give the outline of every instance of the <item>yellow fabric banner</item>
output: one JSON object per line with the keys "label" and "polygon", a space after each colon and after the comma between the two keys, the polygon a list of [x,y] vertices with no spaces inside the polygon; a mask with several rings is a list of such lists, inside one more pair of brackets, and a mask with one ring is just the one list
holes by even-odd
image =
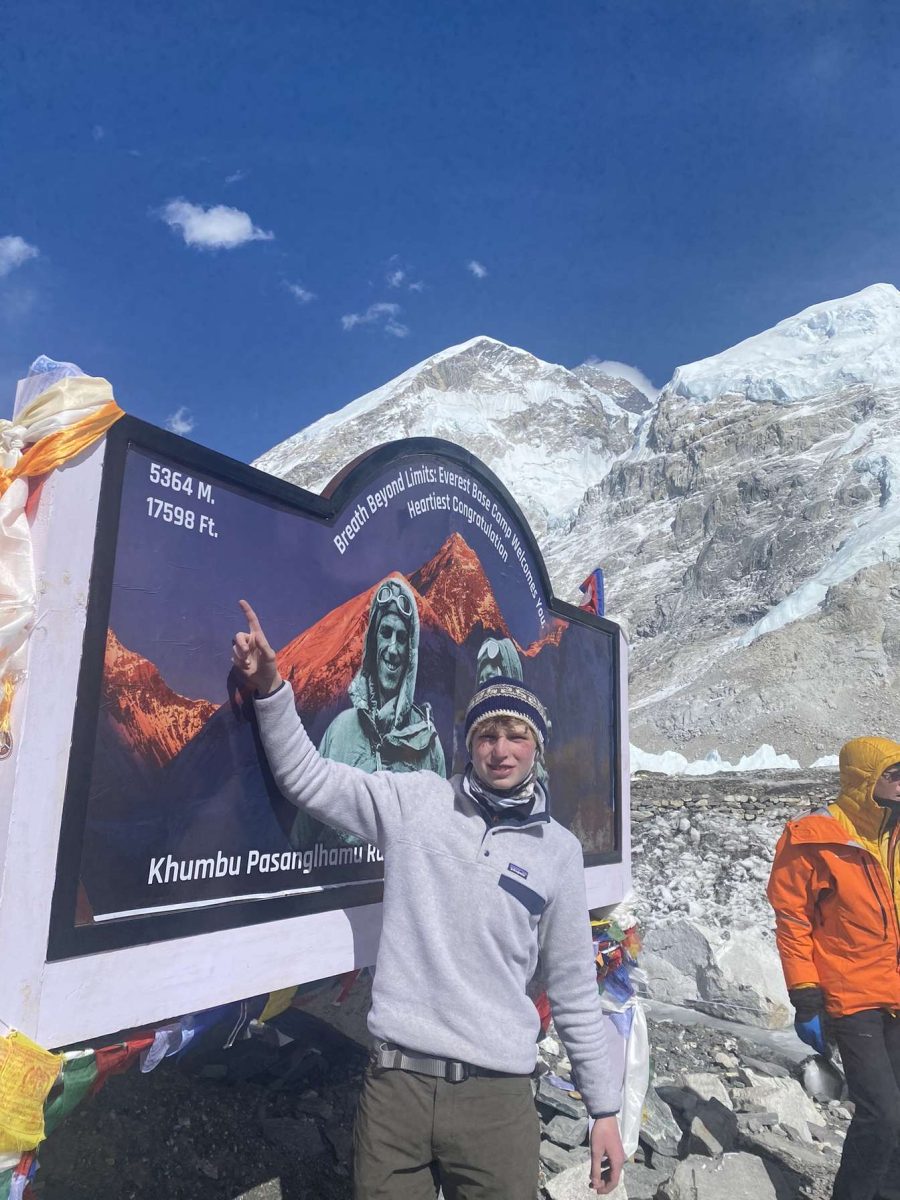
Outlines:
{"label": "yellow fabric banner", "polygon": [[268,1001],[259,1018],[260,1022],[264,1022],[281,1014],[289,1008],[298,988],[298,984],[284,989],[277,990],[269,994]]}
{"label": "yellow fabric banner", "polygon": [[18,1031],[6,1037],[0,1037],[0,1153],[35,1149],[44,1137],[44,1103],[63,1066],[63,1056],[46,1051]]}
{"label": "yellow fabric banner", "polygon": [[33,477],[43,475],[68,461],[104,434],[125,413],[113,399],[96,411],[72,425],[44,437],[25,452],[13,468],[9,469],[0,468],[0,497],[15,479],[24,476]]}

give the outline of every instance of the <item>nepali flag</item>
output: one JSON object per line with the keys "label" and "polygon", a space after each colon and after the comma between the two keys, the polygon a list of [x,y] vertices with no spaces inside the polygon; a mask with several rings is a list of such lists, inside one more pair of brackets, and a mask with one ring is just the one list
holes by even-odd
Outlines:
{"label": "nepali flag", "polygon": [[599,616],[603,616],[605,612],[605,598],[603,570],[598,567],[582,582],[579,589],[585,596],[585,601],[580,607],[584,610]]}

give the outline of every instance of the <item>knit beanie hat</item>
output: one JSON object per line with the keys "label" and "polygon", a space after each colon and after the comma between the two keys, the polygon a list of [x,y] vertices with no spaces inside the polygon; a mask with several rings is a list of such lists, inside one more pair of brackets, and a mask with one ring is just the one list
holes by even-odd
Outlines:
{"label": "knit beanie hat", "polygon": [[540,753],[549,737],[550,723],[546,709],[533,691],[522,682],[505,676],[493,676],[477,689],[466,710],[464,727],[466,747],[470,751],[472,738],[476,726],[486,719],[505,717],[521,720],[533,731]]}

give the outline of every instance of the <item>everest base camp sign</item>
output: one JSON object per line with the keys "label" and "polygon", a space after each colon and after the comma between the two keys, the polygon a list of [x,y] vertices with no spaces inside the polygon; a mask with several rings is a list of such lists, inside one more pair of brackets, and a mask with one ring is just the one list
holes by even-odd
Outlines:
{"label": "everest base camp sign", "polygon": [[[621,900],[630,882],[627,797],[626,651],[618,626],[554,599],[534,537],[512,498],[487,468],[462,449],[432,438],[394,442],[358,459],[320,497],[130,418],[122,418],[84,464],[61,471],[32,515],[46,611],[44,637],[32,641],[24,713],[20,712],[8,855],[18,839],[40,878],[9,868],[0,924],[18,930],[43,904],[49,935],[41,956],[47,1016],[29,1021],[10,1009],[33,983],[27,964],[0,991],[0,1018],[52,1046],[372,963],[377,939],[383,863],[379,849],[305,816],[280,795],[268,771],[247,689],[230,668],[232,635],[242,624],[238,599],[248,599],[260,617],[307,730],[323,756],[368,770],[432,771],[447,778],[464,767],[463,711],[476,685],[498,673],[522,680],[543,698],[553,723],[544,772],[553,814],[582,840],[591,904]],[[90,1020],[70,1018],[72,996],[94,1011]],[[154,978],[152,1002],[141,978]]]}

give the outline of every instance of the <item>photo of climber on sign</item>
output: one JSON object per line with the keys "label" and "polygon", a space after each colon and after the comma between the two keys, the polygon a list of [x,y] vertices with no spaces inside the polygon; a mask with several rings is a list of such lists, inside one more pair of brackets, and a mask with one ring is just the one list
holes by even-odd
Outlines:
{"label": "photo of climber on sign", "polygon": [[[368,771],[384,770],[399,771],[429,770],[446,775],[444,755],[428,702],[415,704],[420,628],[415,595],[403,578],[387,578],[373,593],[364,640],[363,660],[347,691],[353,706],[338,714],[327,728],[318,748],[322,756]],[[290,834],[293,846],[304,846],[316,828],[316,823],[299,811]]]}

